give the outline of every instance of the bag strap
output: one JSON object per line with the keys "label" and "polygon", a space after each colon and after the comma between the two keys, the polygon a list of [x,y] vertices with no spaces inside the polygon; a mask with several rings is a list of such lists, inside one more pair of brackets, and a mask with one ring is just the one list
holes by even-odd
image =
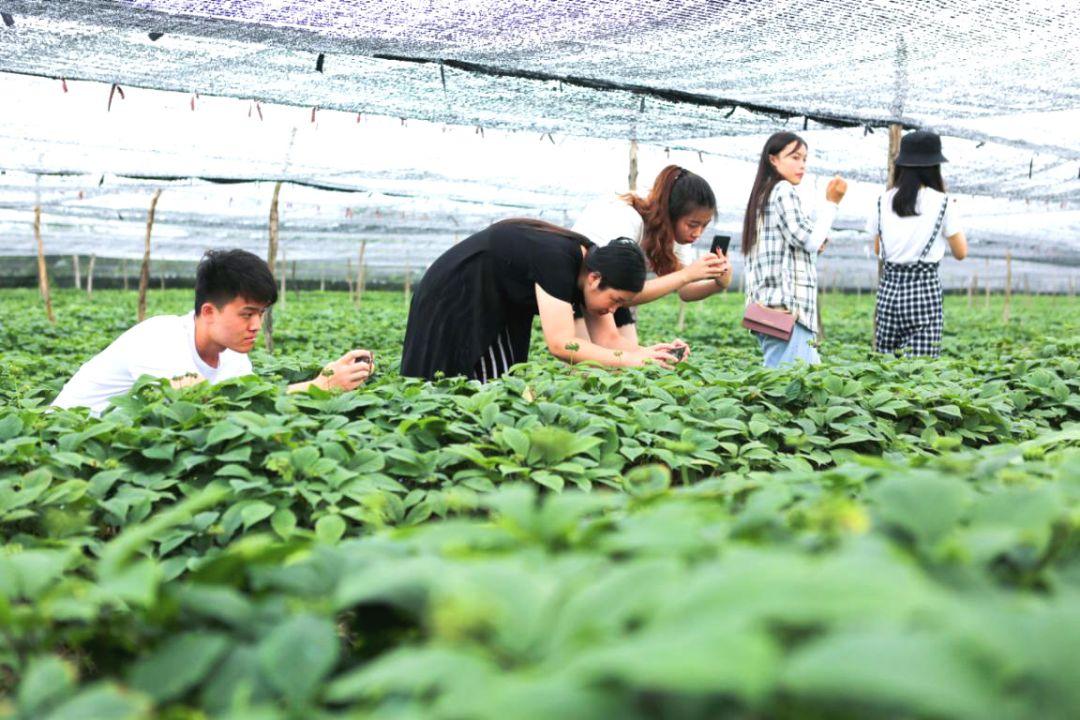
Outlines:
{"label": "bag strap", "polygon": [[941,229],[948,202],[947,194],[943,199],[942,206],[938,214],[936,222],[930,238],[919,257],[918,261],[922,262],[929,252],[936,240]]}
{"label": "bag strap", "polygon": [[886,255],[882,222],[882,208],[884,197],[883,193],[879,198],[877,205],[877,212],[878,234],[880,249],[880,257],[884,262]]}

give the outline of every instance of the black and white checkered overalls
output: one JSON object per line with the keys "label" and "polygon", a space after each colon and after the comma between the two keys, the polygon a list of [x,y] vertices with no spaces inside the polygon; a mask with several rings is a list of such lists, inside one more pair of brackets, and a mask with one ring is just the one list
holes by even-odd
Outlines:
{"label": "black and white checkered overalls", "polygon": [[[909,356],[939,356],[943,324],[942,289],[938,270],[939,264],[924,261],[940,231],[948,201],[945,197],[932,233],[917,262],[904,264],[885,262],[876,302],[875,350],[882,353],[902,353]],[[882,198],[878,200],[878,225],[882,259],[886,256],[884,235],[881,224]]]}

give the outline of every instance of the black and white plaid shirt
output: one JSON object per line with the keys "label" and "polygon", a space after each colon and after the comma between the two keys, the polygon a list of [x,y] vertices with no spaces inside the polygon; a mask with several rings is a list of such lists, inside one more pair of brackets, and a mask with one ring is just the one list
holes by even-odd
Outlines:
{"label": "black and white plaid shirt", "polygon": [[757,242],[745,259],[746,285],[746,303],[755,302],[768,307],[784,308],[792,312],[799,323],[814,333],[817,328],[817,284],[816,257],[834,218],[837,205],[826,202],[819,211],[816,222],[806,215],[793,185],[786,181],[780,181],[774,188],[767,203],[763,207]]}

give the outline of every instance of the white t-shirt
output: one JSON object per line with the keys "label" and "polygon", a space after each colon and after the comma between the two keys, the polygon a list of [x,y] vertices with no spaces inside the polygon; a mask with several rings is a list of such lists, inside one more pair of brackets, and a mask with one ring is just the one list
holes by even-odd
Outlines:
{"label": "white t-shirt", "polygon": [[[641,245],[644,235],[644,221],[635,209],[621,198],[606,198],[592,202],[584,209],[571,229],[585,236],[599,246],[603,246],[620,237],[626,237]],[[685,266],[694,262],[698,255],[691,244],[675,244],[676,257],[681,265]]]}
{"label": "white t-shirt", "polygon": [[126,331],[103,351],[85,363],[65,385],[51,405],[63,408],[89,407],[93,415],[100,415],[108,406],[109,398],[128,391],[141,375],[171,379],[195,373],[212,383],[253,373],[248,355],[226,349],[220,354],[217,368],[206,365],[196,350],[194,312],[182,316],[167,315],[152,317]]}
{"label": "white t-shirt", "polygon": [[[881,229],[878,225],[878,205],[872,207],[866,226],[867,232],[873,237],[882,234],[883,259],[891,263],[908,264],[917,262],[933,231],[945,194],[924,186],[919,192],[916,202],[917,215],[908,217],[897,216],[891,205],[897,189],[888,190],[881,198]],[[954,198],[950,198],[944,216],[941,228],[934,240],[934,244],[922,261],[930,263],[940,262],[944,256],[948,237],[962,231],[960,214],[956,208]]]}

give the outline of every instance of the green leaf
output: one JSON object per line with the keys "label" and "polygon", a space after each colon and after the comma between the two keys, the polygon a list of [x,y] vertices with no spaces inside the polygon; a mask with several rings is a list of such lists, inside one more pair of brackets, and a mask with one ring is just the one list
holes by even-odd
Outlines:
{"label": "green leaf", "polygon": [[328,544],[334,544],[344,535],[347,526],[345,520],[338,515],[325,515],[317,520],[315,526],[315,533],[317,538],[322,542]]}
{"label": "green leaf", "polygon": [[287,539],[291,536],[297,525],[297,519],[294,513],[289,508],[281,508],[273,513],[270,520],[272,529],[283,539]]}
{"label": "green leaf", "polygon": [[943,634],[934,636],[892,628],[826,638],[795,652],[783,676],[783,686],[797,698],[819,698],[840,705],[852,703],[880,707],[882,712],[919,717],[984,718],[1010,716],[1006,709],[1009,705],[999,693],[1000,686],[994,675],[964,657]]}
{"label": "green leaf", "polygon": [[275,510],[274,506],[266,502],[259,500],[248,502],[240,513],[243,521],[243,526],[245,530],[271,516]]}
{"label": "green leaf", "polygon": [[57,708],[42,720],[143,720],[150,709],[150,702],[143,696],[123,691],[112,683],[101,683],[87,687],[74,697]]}
{"label": "green leaf", "polygon": [[274,629],[260,644],[258,651],[260,667],[269,684],[282,693],[287,703],[294,707],[305,705],[312,699],[320,685],[337,663],[339,652],[339,642],[334,625],[328,619],[307,615],[299,615],[288,620]]}
{"label": "green leaf", "polygon": [[529,450],[529,438],[525,433],[515,428],[509,427],[504,427],[501,431],[501,437],[504,443],[518,456],[522,458],[527,457]]}
{"label": "green leaf", "polygon": [[179,697],[206,677],[228,649],[229,640],[220,634],[204,632],[189,632],[169,639],[151,654],[137,662],[130,671],[129,680],[133,687],[146,693],[159,702],[165,702]]}
{"label": "green leaf", "polygon": [[76,672],[72,665],[54,656],[40,656],[31,661],[18,687],[17,705],[21,713],[28,717],[38,717],[52,706],[63,700],[70,695],[76,680]]}
{"label": "green leaf", "polygon": [[214,445],[221,442],[238,437],[245,432],[242,428],[228,421],[221,421],[212,428],[207,436],[206,445]]}

